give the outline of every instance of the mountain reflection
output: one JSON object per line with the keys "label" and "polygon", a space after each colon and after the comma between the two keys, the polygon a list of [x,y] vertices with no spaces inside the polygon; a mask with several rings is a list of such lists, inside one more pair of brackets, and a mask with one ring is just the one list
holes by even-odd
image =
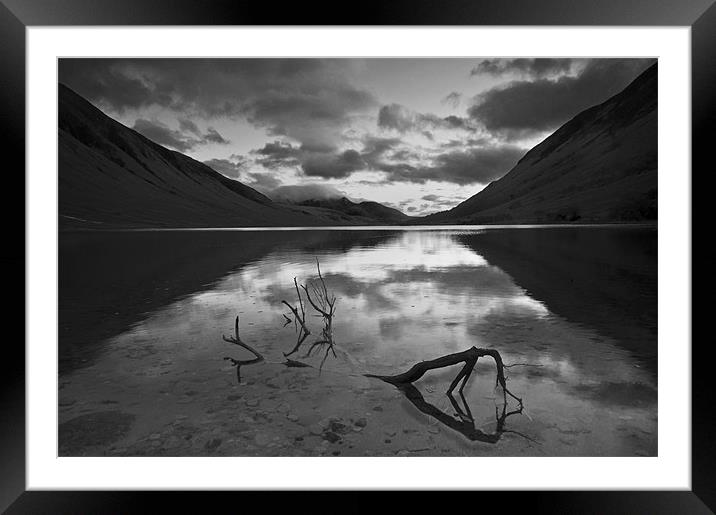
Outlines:
{"label": "mountain reflection", "polygon": [[[532,418],[578,424],[587,432],[595,416],[615,422],[635,419],[650,427],[656,417],[656,383],[654,374],[637,359],[627,341],[657,347],[646,315],[627,317],[614,314],[619,305],[648,301],[644,309],[651,310],[650,281],[635,272],[643,259],[640,243],[593,233],[604,253],[593,259],[598,263],[611,262],[621,245],[630,248],[617,268],[591,264],[586,253],[572,249],[570,232],[582,228],[556,236],[535,228],[532,234],[515,235],[517,230],[344,231],[230,232],[80,235],[65,235],[66,258],[79,259],[87,266],[61,270],[60,356],[75,356],[71,342],[83,344],[82,358],[113,370],[131,370],[141,358],[145,377],[182,375],[202,364],[208,371],[224,365],[220,334],[231,331],[235,316],[240,314],[242,337],[271,361],[279,360],[295,343],[293,324],[284,325],[282,299],[295,304],[294,276],[300,284],[315,279],[317,257],[328,289],[338,298],[334,326],[339,358],[326,363],[327,371],[394,373],[418,362],[475,346],[498,349],[507,363],[531,363],[540,367],[516,367],[509,370],[510,389],[523,396]],[[455,372],[448,370],[426,375],[416,387],[402,392],[410,402],[405,415],[428,414],[471,440],[498,441],[509,412],[497,416],[498,431],[488,434],[471,426],[473,420],[493,419],[494,403],[482,401],[493,396],[494,370],[479,363],[466,389],[461,418],[440,413],[432,397],[428,402],[421,394]],[[539,433],[522,417],[515,417],[516,429],[541,441]],[[604,306],[605,293],[589,277],[604,282],[610,303]],[[619,324],[605,324],[605,311],[616,317]],[[318,335],[318,322],[309,315],[306,321]],[[153,363],[151,356],[165,356],[169,364]],[[530,250],[544,234],[539,255]],[[621,277],[626,285],[615,286]]]}

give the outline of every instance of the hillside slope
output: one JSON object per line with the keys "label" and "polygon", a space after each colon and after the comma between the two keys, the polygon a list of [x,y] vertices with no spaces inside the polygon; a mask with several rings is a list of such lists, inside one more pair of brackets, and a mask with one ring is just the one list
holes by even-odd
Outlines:
{"label": "hillside slope", "polygon": [[453,209],[426,217],[419,223],[515,223],[580,222],[610,222],[656,220],[657,216],[657,64],[646,70],[621,92],[601,104],[583,111],[527,153],[511,171]]}
{"label": "hillside slope", "polygon": [[341,218],[334,213],[276,203],[250,187],[222,175],[205,165],[183,154],[164,148],[107,116],[71,90],[59,84],[59,219],[61,228],[176,227],[282,226],[348,224],[360,222],[349,217]]}
{"label": "hillside slope", "polygon": [[354,216],[389,223],[403,223],[413,218],[398,210],[384,205],[377,202],[367,201],[357,203],[350,200],[345,197],[340,198],[317,200],[306,200],[298,203],[298,205],[324,208],[340,212],[350,216]]}

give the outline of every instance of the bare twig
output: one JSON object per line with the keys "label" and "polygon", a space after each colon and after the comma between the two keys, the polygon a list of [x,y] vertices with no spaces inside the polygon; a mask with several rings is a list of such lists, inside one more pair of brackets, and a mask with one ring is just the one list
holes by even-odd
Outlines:
{"label": "bare twig", "polygon": [[323,320],[324,324],[321,333],[321,338],[313,343],[305,355],[306,357],[310,356],[313,351],[316,347],[326,345],[327,347],[318,370],[321,371],[330,351],[335,358],[337,356],[334,349],[333,322],[335,311],[336,297],[330,294],[328,290],[320,268],[320,261],[316,258],[318,277],[318,281],[314,281],[306,285],[300,285],[304,292],[309,303]]}
{"label": "bare twig", "polygon": [[249,360],[237,360],[230,357],[226,357],[223,359],[230,361],[232,365],[237,367],[237,378],[240,384],[241,380],[240,371],[241,366],[258,363],[264,361],[263,356],[257,351],[240,339],[239,328],[239,317],[237,316],[235,320],[235,335],[227,337],[222,335],[223,341],[237,345],[251,352],[255,357]]}
{"label": "bare twig", "polygon": [[[297,335],[297,339],[296,343],[291,351],[283,355],[287,357],[297,352],[305,340],[311,333],[306,324],[305,317],[305,311],[302,300],[300,291],[295,276],[294,279],[294,283],[299,303],[298,308],[289,304],[286,300],[281,301],[291,310],[294,316],[294,323],[300,325],[300,329]],[[284,316],[289,320],[290,320],[285,314]]]}

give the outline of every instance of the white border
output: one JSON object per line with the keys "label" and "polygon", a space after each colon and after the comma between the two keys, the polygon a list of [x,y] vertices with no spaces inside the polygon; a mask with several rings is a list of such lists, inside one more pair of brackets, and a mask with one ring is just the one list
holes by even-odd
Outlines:
{"label": "white border", "polygon": [[[151,28],[66,28],[31,27],[27,29],[27,351],[27,489],[127,489],[394,488],[417,489],[690,489],[690,279],[690,28],[664,28],[479,28],[475,27],[387,28]],[[657,56],[659,60],[659,311],[659,456],[655,458],[138,458],[57,458],[57,368],[56,341],[51,338],[57,325],[57,239],[56,162],[57,140],[56,65],[57,56],[243,56],[466,56]]]}

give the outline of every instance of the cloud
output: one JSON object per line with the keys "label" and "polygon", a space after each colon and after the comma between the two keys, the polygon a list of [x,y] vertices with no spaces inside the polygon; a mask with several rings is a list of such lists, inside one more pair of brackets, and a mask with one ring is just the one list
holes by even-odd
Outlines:
{"label": "cloud", "polygon": [[159,145],[170,147],[182,152],[189,150],[195,146],[192,139],[186,137],[182,132],[171,129],[163,123],[156,121],[152,121],[144,119],[139,119],[135,121],[133,129]]}
{"label": "cloud", "polygon": [[268,169],[276,169],[286,167],[297,167],[300,163],[300,158],[303,156],[304,152],[300,147],[292,145],[289,142],[275,141],[266,143],[262,148],[251,151],[251,153],[257,155],[256,162]]}
{"label": "cloud", "polygon": [[220,135],[214,128],[208,127],[206,134],[203,135],[203,142],[208,142],[220,144],[228,144],[231,142]]}
{"label": "cloud", "polygon": [[180,130],[184,132],[189,132],[198,135],[200,134],[200,130],[196,124],[192,121],[184,118],[179,118],[178,121]]}
{"label": "cloud", "polygon": [[541,78],[534,80],[518,80],[489,90],[473,98],[473,104],[468,110],[468,114],[475,122],[480,123],[489,131],[496,135],[512,140],[531,136],[541,132],[554,130],[584,109],[602,102],[622,89],[639,73],[655,61],[651,59],[594,59],[588,61],[582,70],[575,76],[562,76],[555,80]]}
{"label": "cloud", "polygon": [[253,188],[270,197],[270,193],[281,186],[282,182],[273,173],[267,173],[249,172],[250,162],[242,156],[233,153],[230,159],[212,159],[204,161],[204,164],[227,177],[237,180]]}
{"label": "cloud", "polygon": [[186,119],[187,114],[209,120],[217,117],[244,118],[256,126],[267,129],[271,134],[285,136],[307,145],[335,144],[342,131],[355,116],[373,109],[378,104],[372,93],[350,84],[358,61],[345,59],[60,59],[59,76],[61,81],[95,104],[115,112],[158,106],[169,110]]}
{"label": "cloud", "polygon": [[275,175],[268,173],[249,173],[247,179],[246,184],[266,195],[270,197],[272,196],[274,191],[281,187],[281,182]]}
{"label": "cloud", "polygon": [[337,154],[329,154],[313,153],[306,156],[302,162],[302,169],[305,175],[310,176],[316,176],[326,178],[343,178],[358,170],[364,169],[367,165],[359,152],[353,149],[349,149]]}
{"label": "cloud", "polygon": [[378,118],[378,126],[382,128],[394,129],[403,133],[414,130],[419,123],[417,118],[418,114],[399,104],[391,104],[380,107]]}
{"label": "cloud", "polygon": [[311,183],[298,185],[286,185],[275,188],[269,195],[273,200],[292,202],[300,202],[306,200],[323,200],[336,198],[340,198],[347,195],[345,193],[330,185]]}
{"label": "cloud", "polygon": [[340,150],[330,146],[324,146],[294,145],[288,142],[277,140],[267,143],[263,147],[251,151],[255,163],[269,169],[274,170],[285,168],[299,168],[305,176],[328,178],[344,178],[359,170],[366,170],[379,168],[384,155],[403,143],[399,138],[386,138],[368,135],[364,138],[362,150],[348,149]]}
{"label": "cloud", "polygon": [[565,58],[519,58],[515,59],[485,59],[472,69],[470,73],[471,76],[482,75],[501,76],[507,74],[515,74],[533,78],[541,78],[552,77],[569,73],[576,62],[580,62],[580,60],[569,59]]}
{"label": "cloud", "polygon": [[404,106],[399,104],[393,103],[381,107],[378,114],[378,127],[385,129],[390,129],[395,130],[401,133],[414,132],[424,132],[430,129],[454,129],[473,130],[469,120],[460,118],[456,116],[450,116],[443,118],[430,113],[421,113],[411,110]]}
{"label": "cloud", "polygon": [[430,203],[428,204],[422,204],[421,209],[424,213],[426,210],[437,211],[450,209],[460,203],[464,199],[453,196],[448,197],[432,194],[422,196],[421,199]]}
{"label": "cloud", "polygon": [[205,134],[202,134],[195,125],[191,127],[184,124],[184,127],[189,129],[195,136],[188,135],[181,131],[172,129],[165,124],[156,120],[149,120],[140,118],[135,121],[133,128],[135,130],[149,139],[163,146],[170,147],[181,152],[187,152],[198,146],[210,143],[225,144],[231,143],[224,138],[213,128],[209,128]]}
{"label": "cloud", "polygon": [[211,159],[203,162],[203,163],[216,171],[232,179],[239,179],[244,171],[246,171],[247,163],[245,160],[232,161],[227,159]]}
{"label": "cloud", "polygon": [[149,120],[140,118],[135,121],[133,129],[158,144],[172,148],[181,152],[186,152],[200,145],[204,145],[209,143],[228,144],[230,142],[222,137],[215,129],[209,128],[205,134],[201,134],[197,127],[195,132],[191,130],[196,136],[188,136],[180,130],[176,130],[172,129],[165,124],[156,120]]}
{"label": "cloud", "polygon": [[424,183],[428,181],[437,181],[450,182],[462,185],[477,183],[486,183],[499,178],[509,171],[524,154],[526,150],[513,145],[502,145],[491,147],[479,147],[445,153],[435,156],[430,164],[425,166],[384,167],[388,181],[398,181],[420,183]]}
{"label": "cloud", "polygon": [[458,92],[451,92],[442,99],[440,103],[448,105],[455,109],[458,108],[462,100],[462,94]]}
{"label": "cloud", "polygon": [[324,147],[334,145],[343,129],[349,125],[352,115],[366,111],[377,103],[371,94],[353,87],[348,84],[333,84],[329,82],[312,84],[304,90],[269,90],[260,94],[252,101],[247,101],[241,110],[254,125],[268,128],[270,133],[291,138],[307,146],[317,146]]}
{"label": "cloud", "polygon": [[388,152],[399,146],[404,142],[399,138],[387,138],[369,135],[364,138],[363,142],[364,146],[361,152],[363,160],[371,166],[376,166]]}

